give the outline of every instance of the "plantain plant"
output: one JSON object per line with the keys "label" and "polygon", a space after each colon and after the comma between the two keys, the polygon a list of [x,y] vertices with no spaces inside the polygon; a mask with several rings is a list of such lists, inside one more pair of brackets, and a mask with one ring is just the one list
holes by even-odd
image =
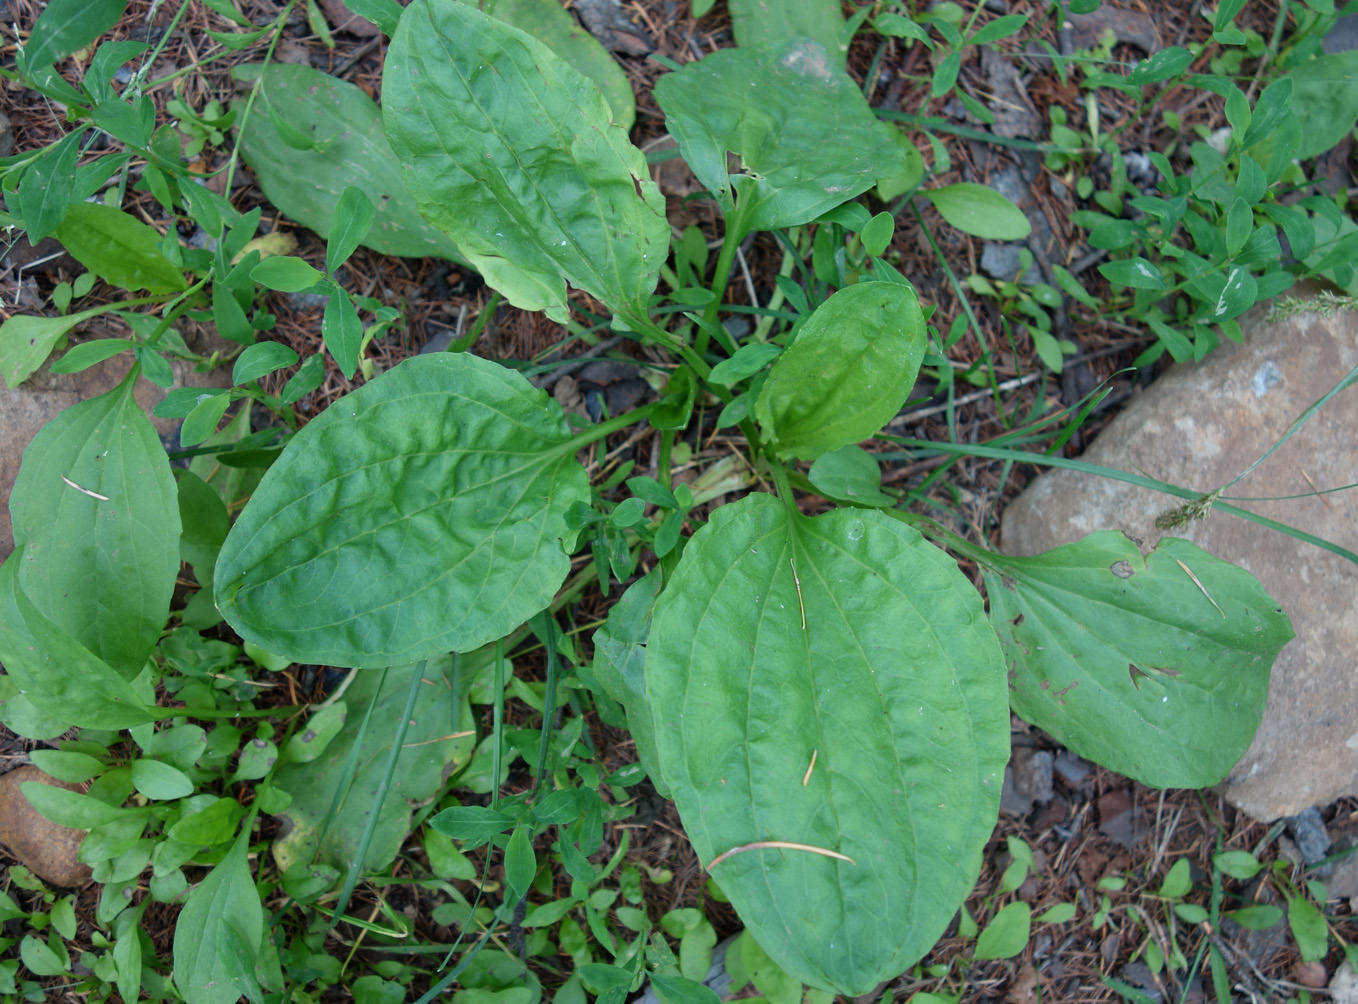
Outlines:
{"label": "plantain plant", "polygon": [[[904,171],[902,148],[820,42],[807,39],[716,52],[663,76],[654,92],[684,159],[725,216],[726,238],[707,278],[699,257],[676,250],[677,273],[666,268],[672,236],[662,196],[595,85],[531,37],[454,0],[416,0],[400,14],[383,75],[385,129],[419,209],[511,304],[566,321],[571,286],[605,307],[615,330],[668,356],[668,384],[660,400],[577,431],[554,401],[513,369],[463,352],[414,357],[366,384],[302,428],[270,468],[227,537],[214,568],[218,609],[246,641],[297,662],[375,669],[489,646],[553,604],[579,548],[592,547],[601,586],[646,566],[595,635],[594,682],[624,706],[646,772],[675,801],[692,844],[760,945],[789,975],[818,988],[859,995],[901,972],[933,946],[973,885],[997,814],[1011,709],[1084,755],[1155,786],[1207,786],[1220,780],[1248,746],[1262,714],[1272,660],[1292,633],[1287,617],[1250,574],[1175,538],[1146,554],[1128,537],[1108,531],[1029,559],[992,554],[923,517],[889,507],[874,461],[859,448],[903,407],[929,345],[926,315],[910,282],[880,257],[891,231],[850,200]],[[829,234],[860,233],[865,261],[851,270],[831,246],[825,269],[839,288],[813,303],[803,294],[789,326],[738,342],[720,322],[721,300],[743,237],[817,223]],[[713,416],[742,435],[750,468],[774,487],[714,508],[704,525],[691,514],[693,494],[671,478],[671,447]],[[660,432],[656,476],[628,479],[629,498],[607,501],[576,456],[589,445],[645,421]],[[502,839],[512,871],[531,878],[531,799],[490,809],[462,806],[441,825],[452,836]],[[583,974],[602,1000],[619,1001],[645,977],[642,952]],[[986,578],[990,610],[951,556],[938,543],[979,564]],[[819,516],[803,515],[794,492],[809,485],[838,503]]]}

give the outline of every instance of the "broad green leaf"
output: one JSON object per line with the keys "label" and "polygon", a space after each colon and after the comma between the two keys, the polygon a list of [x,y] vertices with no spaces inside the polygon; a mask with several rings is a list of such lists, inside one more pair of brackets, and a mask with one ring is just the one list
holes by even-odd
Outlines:
{"label": "broad green leaf", "polygon": [[188,815],[183,816],[166,831],[172,839],[189,846],[212,846],[230,841],[235,834],[236,827],[243,810],[233,798],[218,798]]}
{"label": "broad green leaf", "polygon": [[1162,82],[1182,73],[1189,67],[1193,60],[1193,54],[1187,49],[1175,45],[1161,50],[1138,64],[1127,76],[1128,83],[1138,85]]}
{"label": "broad green leaf", "polygon": [[218,425],[231,403],[231,396],[227,391],[203,396],[186,417],[180,428],[180,444],[186,447],[194,446],[204,442],[216,432]]}
{"label": "broad green leaf", "polygon": [[821,455],[812,465],[807,475],[814,487],[830,499],[870,506],[894,505],[895,500],[881,492],[881,471],[877,459],[857,445],[848,445]]}
{"label": "broad green leaf", "polygon": [[[13,733],[28,739],[43,740],[55,738],[68,730],[74,724],[68,717],[50,715],[38,708],[22,693],[12,676],[0,676],[0,722]],[[5,660],[0,651],[0,664]]]}
{"label": "broad green leaf", "polygon": [[149,810],[117,807],[109,804],[95,797],[37,781],[28,781],[20,784],[21,793],[37,812],[50,821],[71,829],[88,830],[107,823],[138,816],[149,817]]}
{"label": "broad green leaf", "polygon": [[330,744],[339,733],[347,718],[348,704],[345,700],[321,708],[308,719],[305,729],[299,730],[289,737],[282,750],[284,762],[301,763],[310,763],[323,755]]}
{"label": "broad green leaf", "polygon": [[105,312],[108,308],[96,307],[74,314],[56,317],[16,315],[0,325],[0,374],[10,388],[16,387],[40,368],[62,337],[87,319]]}
{"label": "broad green leaf", "polygon": [[1099,273],[1111,281],[1133,288],[1142,289],[1165,290],[1164,277],[1156,266],[1142,257],[1135,257],[1104,263],[1098,267]]}
{"label": "broad green leaf", "polygon": [[322,273],[300,258],[281,255],[267,257],[252,268],[250,278],[269,289],[287,292],[302,292],[310,290],[324,278]]}
{"label": "broad green leaf", "polygon": [[116,355],[132,350],[134,343],[128,339],[113,338],[115,339],[98,339],[80,344],[73,347],[51,365],[50,372],[57,374],[64,374],[80,372]]}
{"label": "broad green leaf", "polygon": [[1214,865],[1222,871],[1234,878],[1245,880],[1251,879],[1264,867],[1252,853],[1245,851],[1226,851],[1215,854],[1213,858]]}
{"label": "broad green leaf", "polygon": [[333,274],[354,252],[371,228],[375,215],[375,208],[372,202],[359,187],[349,186],[343,190],[337,203],[328,240],[326,258],[326,270]]}
{"label": "broad green leaf", "polygon": [[782,0],[774,5],[765,0],[728,0],[727,4],[737,45],[749,48],[777,48],[796,38],[814,38],[826,51],[837,69],[843,71],[846,65],[848,48],[847,41],[841,38],[845,25],[841,4],[835,0]]}
{"label": "broad green leaf", "polygon": [[358,365],[359,351],[362,345],[363,325],[351,298],[343,288],[337,288],[329,298],[322,318],[322,331],[324,343],[346,379],[352,379]]}
{"label": "broad green leaf", "polygon": [[758,372],[780,355],[782,350],[779,346],[767,343],[754,343],[741,346],[729,359],[724,360],[713,367],[708,380],[729,386]]}
{"label": "broad green leaf", "polygon": [[[75,169],[80,152],[80,143],[85,130],[77,129],[61,138],[23,173],[17,195],[17,206],[31,245],[35,246],[59,225],[73,196]],[[16,205],[10,201],[11,209]]]}
{"label": "broad green leaf", "polygon": [[809,458],[860,441],[878,432],[904,406],[924,355],[926,339],[924,320],[913,288],[891,282],[864,282],[838,291],[816,309],[803,324],[795,340],[774,363],[755,406],[755,416],[782,455]]}
{"label": "broad green leaf", "polygon": [[980,960],[1012,958],[1022,952],[1027,944],[1031,928],[1031,909],[1028,904],[1018,901],[1009,904],[1000,910],[978,936],[974,958]]}
{"label": "broad green leaf", "polygon": [[939,188],[922,190],[919,194],[933,203],[946,222],[968,234],[991,240],[1023,240],[1031,233],[1031,226],[1021,210],[1001,194],[986,186],[973,183],[961,182]]}
{"label": "broad green leaf", "polygon": [[168,800],[186,797],[194,792],[195,788],[193,781],[184,773],[167,763],[145,758],[140,758],[132,762],[131,768],[132,782],[135,790],[147,798],[154,800]]}
{"label": "broad green leaf", "polygon": [[1126,535],[1108,530],[1027,559],[992,555],[995,570],[985,575],[992,621],[1006,653],[1013,709],[1024,719],[1044,729],[1077,754],[1154,787],[1203,787],[1219,782],[1247,750],[1263,712],[1272,660],[1293,634],[1287,616],[1247,571],[1215,558],[1185,540],[1165,537],[1147,559]]}
{"label": "broad green leaf", "polygon": [[560,407],[516,372],[470,355],[442,353],[411,358],[345,397],[343,406],[329,409],[300,430],[265,475],[222,548],[215,575],[216,604],[242,637],[292,661],[377,668],[454,651],[469,651],[498,638],[547,605],[570,569],[567,549],[575,542],[564,517],[574,502],[589,502],[590,488]]}
{"label": "broad green leaf", "polygon": [[972,887],[997,811],[1001,771],[1008,756],[1004,668],[976,592],[953,561],[913,530],[873,510],[838,510],[810,520],[771,496],[755,493],[718,509],[691,541],[656,607],[647,653],[646,688],[656,721],[657,747],[686,831],[703,863],[760,841],[788,841],[848,856],[853,863],[804,849],[754,848],[731,854],[713,866],[713,875],[767,953],[795,979],[848,995],[865,993],[909,966],[935,943]]}
{"label": "broad green leaf", "polygon": [[1067,922],[1075,917],[1077,910],[1075,903],[1058,903],[1035,918],[1039,923],[1050,923],[1054,924]]}
{"label": "broad green leaf", "polygon": [[[340,731],[317,759],[307,763],[288,763],[279,769],[275,783],[294,797],[282,816],[292,824],[288,834],[274,843],[274,856],[282,870],[298,862],[322,861],[346,872],[353,860],[383,774],[395,724],[403,709],[413,674],[419,670],[419,664],[390,668],[386,673],[360,672],[345,693],[351,709],[350,726]],[[382,813],[366,853],[364,868],[370,874],[388,868],[409,831],[412,807],[426,803],[442,790],[445,777],[469,762],[473,750],[475,722],[467,698],[472,678],[494,658],[490,649],[457,658],[443,657],[424,665],[422,685]],[[376,700],[366,734],[359,738],[355,725],[369,702]],[[346,764],[355,753],[355,743],[360,743],[352,780],[346,773]],[[337,794],[344,794],[334,818],[329,816]]]}
{"label": "broad green leaf", "polygon": [[394,0],[344,0],[344,5],[351,11],[377,25],[384,34],[391,36],[395,31],[402,12],[401,6]]}
{"label": "broad green leaf", "polygon": [[179,563],[178,546],[180,527],[176,490],[167,456],[155,430],[133,397],[135,377],[131,376],[114,390],[66,409],[41,430],[27,450],[10,499],[16,546],[24,548],[19,587],[45,617],[128,680],[139,674],[166,621]]}
{"label": "broad green leaf", "polygon": [[595,678],[608,695],[625,708],[628,726],[641,763],[656,789],[663,797],[669,797],[669,789],[662,774],[655,743],[655,727],[651,707],[646,699],[645,667],[646,645],[650,632],[654,604],[662,586],[662,571],[657,567],[631,585],[611,608],[606,621],[593,635],[595,658],[592,668]]}
{"label": "broad green leaf", "polygon": [[1243,267],[1237,265],[1232,267],[1227,274],[1225,283],[1222,287],[1213,311],[1212,319],[1218,322],[1236,317],[1250,309],[1257,300],[1258,290],[1257,279]]}
{"label": "broad green leaf", "polygon": [[19,548],[0,569],[0,661],[24,697],[43,713],[83,727],[117,730],[154,721],[155,715],[147,710],[129,682],[41,613],[20,590],[17,581],[24,548]]}
{"label": "broad green leaf", "polygon": [[64,960],[46,943],[31,934],[26,934],[20,944],[20,957],[26,969],[35,975],[43,977],[54,977],[66,975],[70,972],[69,956]]}
{"label": "broad green leaf", "polygon": [[894,140],[904,157],[904,168],[901,174],[879,180],[874,191],[879,201],[890,202],[916,187],[924,177],[925,170],[922,156],[911,140],[901,130],[894,131]]}
{"label": "broad green leaf", "polygon": [[431,817],[429,823],[435,830],[449,838],[483,844],[492,837],[509,829],[514,825],[514,818],[487,807],[477,806],[453,806]]}
{"label": "broad green leaf", "polygon": [[504,859],[506,885],[511,901],[517,901],[526,895],[536,871],[536,863],[531,840],[532,826],[522,824],[515,828],[506,845]]}
{"label": "broad green leaf", "polygon": [[1028,19],[1027,15],[1013,14],[998,17],[984,25],[968,38],[967,43],[971,45],[982,45],[1014,35],[1021,30],[1027,23]]}
{"label": "broad green leaf", "polygon": [[33,26],[24,49],[25,66],[33,68],[48,66],[94,41],[115,25],[127,6],[127,0],[50,0]]}
{"label": "broad green leaf", "polygon": [[1274,926],[1283,919],[1283,911],[1278,907],[1270,904],[1245,907],[1239,910],[1224,913],[1222,917],[1228,917],[1245,929],[1258,931],[1266,930]]}
{"label": "broad green leaf", "polygon": [[1187,858],[1179,858],[1171,867],[1161,884],[1158,895],[1165,898],[1174,899],[1180,899],[1189,893],[1192,888],[1191,869]]}
{"label": "broad green leaf", "polygon": [[[854,81],[835,67],[824,47],[812,39],[799,39],[772,50],[722,49],[661,78],[655,85],[655,98],[666,114],[666,125],[698,179],[717,196],[728,219],[728,239],[739,239],[744,233],[804,224],[872,187],[877,181],[901,176],[907,166],[892,127],[878,121]],[[728,151],[741,160],[735,173],[728,173]]]}
{"label": "broad green leaf", "polygon": [[295,350],[280,342],[267,341],[257,343],[246,348],[237,359],[232,371],[232,382],[237,385],[245,384],[278,370],[297,363],[299,357]]}
{"label": "broad green leaf", "polygon": [[1328,926],[1324,916],[1313,903],[1299,895],[1293,897],[1289,903],[1287,912],[1289,925],[1303,960],[1308,962],[1322,960],[1327,953],[1328,943]]}
{"label": "broad green leaf", "polygon": [[882,255],[890,243],[894,234],[894,220],[890,213],[884,211],[874,215],[861,232],[861,239],[865,253],[874,257]]}
{"label": "broad green leaf", "polygon": [[635,122],[635,95],[628,77],[619,64],[595,37],[583,28],[558,0],[498,0],[487,9],[495,18],[536,38],[596,85],[607,101],[615,122],[628,131]]}
{"label": "broad green leaf", "polygon": [[721,1004],[721,998],[709,987],[699,981],[680,976],[654,971],[649,975],[653,986],[669,1004]]}
{"label": "broad green leaf", "polygon": [[[1300,159],[1316,156],[1334,147],[1351,131],[1358,120],[1358,51],[1321,54],[1291,71],[1286,77],[1292,81],[1291,114],[1301,125],[1301,140],[1293,156]],[[1253,139],[1253,127],[1245,139]],[[1259,98],[1261,107],[1266,93]]]}
{"label": "broad green leaf", "polygon": [[955,84],[960,70],[961,60],[960,53],[956,51],[950,51],[939,61],[935,67],[931,82],[931,96],[936,97],[943,96],[951,90]]}
{"label": "broad green leaf", "polygon": [[404,165],[406,183],[423,214],[451,237],[488,282],[517,307],[541,311],[562,324],[567,316],[566,283],[597,297],[616,312],[643,312],[668,252],[669,230],[661,194],[650,178],[644,157],[629,141],[593,83],[535,39],[464,4],[417,0],[406,9],[385,61],[383,98],[387,132]]}
{"label": "broad green leaf", "polygon": [[54,778],[71,783],[82,783],[89,780],[108,769],[104,762],[89,754],[70,750],[35,749],[28,754],[34,765]]}
{"label": "broad green leaf", "polygon": [[1241,141],[1242,149],[1246,149],[1269,137],[1282,122],[1291,116],[1291,104],[1295,83],[1291,76],[1284,76],[1271,84],[1263,90],[1251,114],[1250,124]]}
{"label": "broad green leaf", "polygon": [[[437,256],[462,261],[455,243],[421,217],[401,178],[401,166],[383,130],[380,109],[359,87],[306,66],[274,63],[265,72],[259,99],[270,114],[253,114],[239,142],[241,154],[252,169],[266,198],[287,216],[327,238],[342,191],[351,186],[361,189],[376,208],[375,220],[360,243],[383,254],[412,257]],[[278,126],[302,131],[309,141],[303,149],[293,148],[281,138]],[[260,75],[259,65],[239,67],[234,74],[250,81]]]}
{"label": "broad green leaf", "polygon": [[189,1004],[235,1004],[243,992],[242,986],[230,974],[231,965],[218,950],[219,932],[225,927],[231,927],[243,943],[252,948],[260,943],[264,932],[262,906],[250,872],[248,857],[250,834],[248,829],[241,833],[225,856],[189,896],[176,921],[173,954],[176,986]]}
{"label": "broad green leaf", "polygon": [[130,291],[145,289],[152,294],[177,292],[186,288],[180,269],[163,255],[158,247],[161,236],[157,231],[121,210],[97,203],[80,202],[69,206],[61,222],[52,232],[71,255],[106,282]]}

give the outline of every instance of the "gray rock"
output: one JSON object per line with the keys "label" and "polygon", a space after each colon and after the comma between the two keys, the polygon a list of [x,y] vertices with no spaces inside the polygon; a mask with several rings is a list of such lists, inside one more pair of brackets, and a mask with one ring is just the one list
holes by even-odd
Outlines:
{"label": "gray rock", "polygon": [[1318,808],[1311,807],[1287,820],[1287,829],[1292,836],[1306,864],[1313,865],[1321,860],[1327,855],[1332,843]]}
{"label": "gray rock", "polygon": [[1358,16],[1352,15],[1346,15],[1338,19],[1333,27],[1322,40],[1322,49],[1327,53],[1339,53],[1358,49]]}
{"label": "gray rock", "polygon": [[[1003,281],[1013,281],[1019,272],[1021,245],[986,243],[983,247],[980,262],[980,269],[993,278]],[[1042,282],[1042,273],[1035,263],[1031,263],[1019,280],[1022,284],[1029,285]]]}
{"label": "gray rock", "polygon": [[[1358,602],[1358,566],[1328,551],[1219,512],[1175,531],[1208,551],[1249,569],[1290,614],[1296,634],[1274,664],[1267,710],[1252,746],[1227,779],[1225,792],[1230,802],[1257,819],[1270,820],[1358,793]],[[1138,398],[1099,437],[1083,459],[1206,492],[1226,484],[1267,451],[1297,417],[1358,363],[1357,319],[1343,312],[1327,318],[1310,312],[1272,325],[1249,314],[1244,345],[1224,344],[1199,366],[1178,365]],[[1012,554],[1035,554],[1100,529],[1121,529],[1151,548],[1164,533],[1155,526],[1156,515],[1175,506],[1177,499],[1120,482],[1065,470],[1040,476],[1004,514],[1001,546]],[[1272,456],[1226,494],[1258,498],[1293,495],[1358,481],[1358,390],[1342,392]],[[1240,504],[1352,550],[1358,550],[1358,495],[1341,492],[1323,496]]]}
{"label": "gray rock", "polygon": [[1331,979],[1328,988],[1332,1004],[1358,1004],[1358,975],[1351,966],[1342,962],[1337,968]]}

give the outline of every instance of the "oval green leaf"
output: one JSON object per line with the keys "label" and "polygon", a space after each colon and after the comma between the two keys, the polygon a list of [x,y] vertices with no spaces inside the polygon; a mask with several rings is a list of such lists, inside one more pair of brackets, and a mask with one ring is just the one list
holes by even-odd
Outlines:
{"label": "oval green leaf", "polygon": [[[259,100],[267,114],[253,114],[239,141],[240,152],[255,174],[266,197],[286,215],[328,239],[337,206],[345,187],[358,187],[376,207],[375,218],[360,243],[383,254],[412,257],[433,256],[462,260],[455,243],[421,217],[401,178],[401,164],[385,135],[378,105],[361,88],[306,66],[274,63],[265,71]],[[309,140],[301,149],[286,143],[278,127],[287,132],[299,131]],[[248,80],[260,76],[259,65],[241,66],[233,74]]]}
{"label": "oval green leaf", "polygon": [[990,188],[979,184],[962,182],[935,189],[923,190],[919,194],[932,202],[946,222],[964,232],[984,239],[1010,241],[1026,239],[1031,231],[1031,225],[1022,211],[1004,196]]}
{"label": "oval green leaf", "polygon": [[179,563],[178,541],[181,529],[175,482],[159,436],[133,397],[134,376],[112,391],[67,408],[41,430],[27,450],[10,499],[16,545],[24,550],[19,579],[22,591],[45,618],[128,680],[140,673],[166,622]]}
{"label": "oval green leaf", "polygon": [[[338,732],[319,756],[308,762],[285,763],[277,772],[276,784],[294,797],[283,813],[288,833],[273,843],[274,856],[284,870],[293,864],[319,861],[345,871],[360,853],[366,825],[378,799],[385,799],[365,851],[363,868],[368,875],[388,869],[409,833],[413,807],[426,804],[443,790],[445,779],[468,762],[473,752],[475,723],[467,696],[470,686],[493,657],[493,648],[461,657],[455,673],[453,657],[392,668],[384,673],[359,673],[345,694],[356,708],[373,708],[366,732],[352,726]],[[402,715],[414,673],[427,682],[421,685],[395,771],[387,785],[385,773],[393,723]]]}
{"label": "oval green leaf", "polygon": [[282,368],[296,364],[299,358],[295,350],[280,342],[267,341],[257,343],[246,348],[237,359],[233,369],[232,382],[237,385],[245,384]]}
{"label": "oval green leaf", "polygon": [[216,566],[215,591],[219,609],[242,637],[295,662],[381,668],[453,651],[468,651],[495,640],[547,605],[570,568],[562,543],[574,544],[564,516],[573,503],[590,501],[589,481],[573,454],[572,437],[559,406],[517,373],[471,355],[445,353],[414,357],[365,385],[303,428],[270,468],[224,544]]}
{"label": "oval green leaf", "polygon": [[976,592],[953,561],[913,530],[873,510],[840,510],[809,520],[769,495],[757,493],[718,509],[691,541],[658,603],[647,648],[646,691],[656,722],[656,748],[686,830],[703,863],[760,841],[786,841],[821,851],[763,846],[728,854],[712,872],[756,939],[783,970],[800,981],[848,995],[865,993],[909,966],[933,946],[971,889],[997,814],[1000,779],[1009,749],[1002,659]]}
{"label": "oval green leaf", "polygon": [[98,307],[62,317],[42,317],[23,315],[15,315],[0,325],[0,374],[8,387],[16,387],[40,368],[61,338],[84,321],[106,311],[106,307]]}
{"label": "oval green leaf", "polygon": [[580,24],[558,0],[496,0],[489,11],[496,19],[535,37],[582,74],[594,82],[607,100],[615,121],[629,131],[635,122],[635,95],[630,81],[620,65],[594,36],[581,28]]}
{"label": "oval green leaf", "polygon": [[1126,535],[1108,530],[1030,558],[990,556],[996,571],[985,575],[992,620],[1009,664],[1012,707],[1019,716],[1047,731],[1075,753],[1154,787],[1205,787],[1219,782],[1245,753],[1262,717],[1273,659],[1293,634],[1288,617],[1251,574],[1177,538],[1164,538],[1147,559]]}
{"label": "oval green leaf", "polygon": [[145,289],[151,293],[171,293],[184,289],[186,284],[178,268],[161,253],[158,247],[161,237],[157,231],[119,209],[97,203],[78,202],[69,206],[64,217],[53,233],[71,255],[106,282],[130,291]]}
{"label": "oval green leaf", "polygon": [[1130,258],[1106,263],[1099,266],[1098,271],[1109,280],[1132,288],[1141,289],[1162,290],[1166,289],[1163,275],[1155,265],[1141,257],[1135,256]]}
{"label": "oval green leaf", "polygon": [[18,588],[17,573],[23,552],[20,548],[0,569],[0,660],[23,696],[39,711],[68,723],[90,728],[117,730],[154,721],[155,715],[145,707],[130,684],[113,669],[41,613]]}
{"label": "oval green leaf", "polygon": [[975,956],[977,960],[1003,959],[1015,957],[1026,947],[1031,929],[1031,909],[1028,904],[1018,901],[1009,904],[999,911],[978,937]]}
{"label": "oval green leaf", "polygon": [[384,115],[388,135],[405,168],[405,182],[425,217],[451,237],[480,273],[516,307],[541,311],[563,324],[567,318],[566,282],[597,297],[615,311],[643,311],[668,252],[669,230],[663,198],[651,180],[644,156],[631,144],[595,85],[537,40],[467,5],[417,0],[406,9],[387,56],[383,78]]}
{"label": "oval green leaf", "polygon": [[728,8],[737,45],[750,48],[776,47],[794,38],[813,38],[824,47],[837,69],[845,70],[848,50],[847,39],[842,39],[845,23],[841,4],[834,0],[785,0],[773,6],[765,0],[728,0]]}
{"label": "oval green leaf", "polygon": [[188,1004],[234,1004],[244,992],[242,983],[233,978],[232,967],[218,950],[219,933],[228,925],[246,946],[253,948],[259,944],[264,932],[262,907],[250,870],[247,856],[250,834],[248,829],[241,833],[226,855],[188,897],[176,923],[173,953],[176,983]]}
{"label": "oval green leaf", "polygon": [[801,328],[794,342],[775,362],[755,405],[755,417],[783,456],[810,458],[872,436],[897,414],[906,401],[922,360],[926,344],[925,323],[913,288],[892,282],[866,282],[838,291],[814,311]]}
{"label": "oval green leaf", "polygon": [[188,797],[195,789],[192,780],[181,771],[166,763],[146,758],[139,758],[131,764],[131,778],[135,790],[148,799],[157,800],[168,800]]}
{"label": "oval green leaf", "polygon": [[[771,49],[722,49],[661,78],[655,85],[654,96],[666,114],[666,125],[698,179],[718,197],[728,217],[739,207],[739,235],[756,230],[771,230],[806,223],[867,190],[880,180],[901,175],[906,159],[892,128],[877,119],[854,81],[837,68],[824,46],[808,37]],[[741,158],[738,172],[728,173],[728,151]],[[726,239],[741,239],[729,231]]]}

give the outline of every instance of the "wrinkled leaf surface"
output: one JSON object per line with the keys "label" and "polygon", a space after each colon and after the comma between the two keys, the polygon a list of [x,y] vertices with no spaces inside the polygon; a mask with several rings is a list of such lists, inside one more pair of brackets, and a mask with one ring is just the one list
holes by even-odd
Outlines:
{"label": "wrinkled leaf surface", "polygon": [[[306,763],[289,763],[278,770],[276,784],[294,798],[282,816],[291,824],[287,834],[274,843],[274,855],[282,871],[296,863],[322,862],[346,872],[355,855],[385,769],[396,724],[403,710],[417,663],[389,669],[386,673],[360,672],[344,694],[352,710],[347,727],[334,736],[320,756]],[[364,873],[381,873],[392,863],[409,831],[412,808],[436,796],[449,775],[469,760],[475,743],[475,723],[468,701],[469,687],[476,672],[491,662],[493,649],[462,656],[456,673],[451,656],[432,661],[423,666],[422,684],[382,812],[365,856]],[[359,752],[357,769],[351,781],[345,771],[366,706],[375,698],[376,702]],[[346,786],[343,801],[321,836],[335,796],[341,785]]]}
{"label": "wrinkled leaf surface", "polygon": [[184,289],[186,284],[179,269],[161,253],[158,247],[161,236],[157,231],[127,213],[113,207],[97,203],[78,202],[69,206],[60,224],[52,232],[71,255],[106,282],[131,291],[145,289],[151,293],[170,293]]}
{"label": "wrinkled leaf surface", "polygon": [[249,830],[239,835],[226,855],[190,894],[177,920],[173,952],[176,984],[188,1004],[233,1004],[241,997],[244,988],[234,977],[233,966],[217,948],[224,929],[231,929],[242,943],[252,949],[259,945],[263,935],[263,910],[248,864]]}
{"label": "wrinkled leaf surface", "polygon": [[[345,188],[353,185],[367,195],[375,209],[375,219],[361,243],[383,254],[412,257],[437,256],[462,261],[455,243],[421,217],[402,180],[400,164],[384,132],[379,108],[362,89],[306,66],[276,63],[268,68],[257,107],[240,139],[240,151],[258,179],[265,196],[286,215],[328,239],[335,208]],[[272,116],[309,137],[310,145],[299,149],[282,140]],[[259,73],[257,65],[235,71],[248,80]]]}
{"label": "wrinkled leaf surface", "polygon": [[893,282],[866,282],[840,290],[818,307],[802,326],[795,340],[773,365],[755,406],[756,419],[783,455],[810,458],[872,436],[899,412],[914,384],[926,345],[925,323],[913,288]]}
{"label": "wrinkled leaf surface", "polygon": [[761,946],[795,979],[846,994],[864,994],[920,958],[940,936],[975,881],[983,847],[996,819],[1001,775],[1009,750],[1002,658],[976,592],[951,559],[910,529],[872,510],[839,510],[808,520],[771,496],[755,493],[715,511],[709,524],[693,537],[656,607],[647,649],[646,687],[656,720],[656,743],[686,831],[703,863],[750,842],[778,840],[805,844],[849,856],[854,864],[804,850],[765,848],[735,853],[712,872]]}
{"label": "wrinkled leaf surface", "polygon": [[833,0],[728,0],[733,32],[739,46],[753,48],[776,46],[796,37],[813,38],[825,48],[839,69],[845,69],[848,49],[841,38],[845,26],[841,3]]}
{"label": "wrinkled leaf surface", "polygon": [[1010,701],[1017,715],[1047,731],[1076,753],[1153,787],[1205,787],[1219,782],[1247,750],[1263,714],[1273,659],[1293,634],[1288,617],[1251,574],[1177,538],[1163,538],[1148,558],[1122,533],[1107,530],[1029,558],[993,557],[1000,572],[985,575],[992,622],[1001,640],[1010,673]]}
{"label": "wrinkled leaf surface", "polygon": [[176,489],[166,453],[153,426],[133,398],[134,377],[112,391],[69,407],[44,427],[27,449],[10,500],[16,546],[25,548],[19,578],[22,590],[44,616],[129,680],[140,672],[166,622],[179,563],[180,519]]}
{"label": "wrinkled leaf surface", "polygon": [[387,57],[384,73],[384,111],[388,135],[405,168],[406,183],[424,216],[451,236],[480,273],[515,306],[545,312],[560,323],[566,320],[566,282],[602,300],[614,310],[643,310],[668,252],[669,230],[661,194],[650,178],[643,154],[632,145],[594,84],[533,38],[465,4],[418,0],[407,7]]}
{"label": "wrinkled leaf surface", "polygon": [[40,612],[18,588],[18,573],[23,549],[19,549],[0,569],[0,661],[21,695],[42,715],[82,727],[117,730],[154,721],[155,715],[147,710],[129,682]]}
{"label": "wrinkled leaf surface", "polygon": [[582,74],[594,82],[607,100],[615,121],[629,131],[635,121],[635,95],[626,74],[603,45],[592,35],[556,0],[497,0],[487,11],[495,18],[536,38]]}
{"label": "wrinkled leaf surface", "polygon": [[561,541],[574,541],[563,517],[573,502],[590,500],[587,477],[571,451],[571,435],[558,405],[519,374],[466,353],[415,356],[364,386],[302,428],[269,470],[222,547],[215,570],[217,607],[244,638],[293,661],[357,667],[376,667],[477,648],[501,636],[547,605],[570,568]]}
{"label": "wrinkled leaf surface", "polygon": [[[679,144],[684,158],[701,182],[718,197],[728,218],[739,206],[741,231],[769,230],[806,223],[872,187],[878,180],[899,176],[905,168],[904,154],[888,126],[877,119],[853,80],[837,68],[822,44],[811,39],[797,39],[777,49],[722,49],[661,78],[655,86],[655,98],[665,112],[667,127]],[[728,174],[727,151],[738,155],[742,166],[736,174]]]}

